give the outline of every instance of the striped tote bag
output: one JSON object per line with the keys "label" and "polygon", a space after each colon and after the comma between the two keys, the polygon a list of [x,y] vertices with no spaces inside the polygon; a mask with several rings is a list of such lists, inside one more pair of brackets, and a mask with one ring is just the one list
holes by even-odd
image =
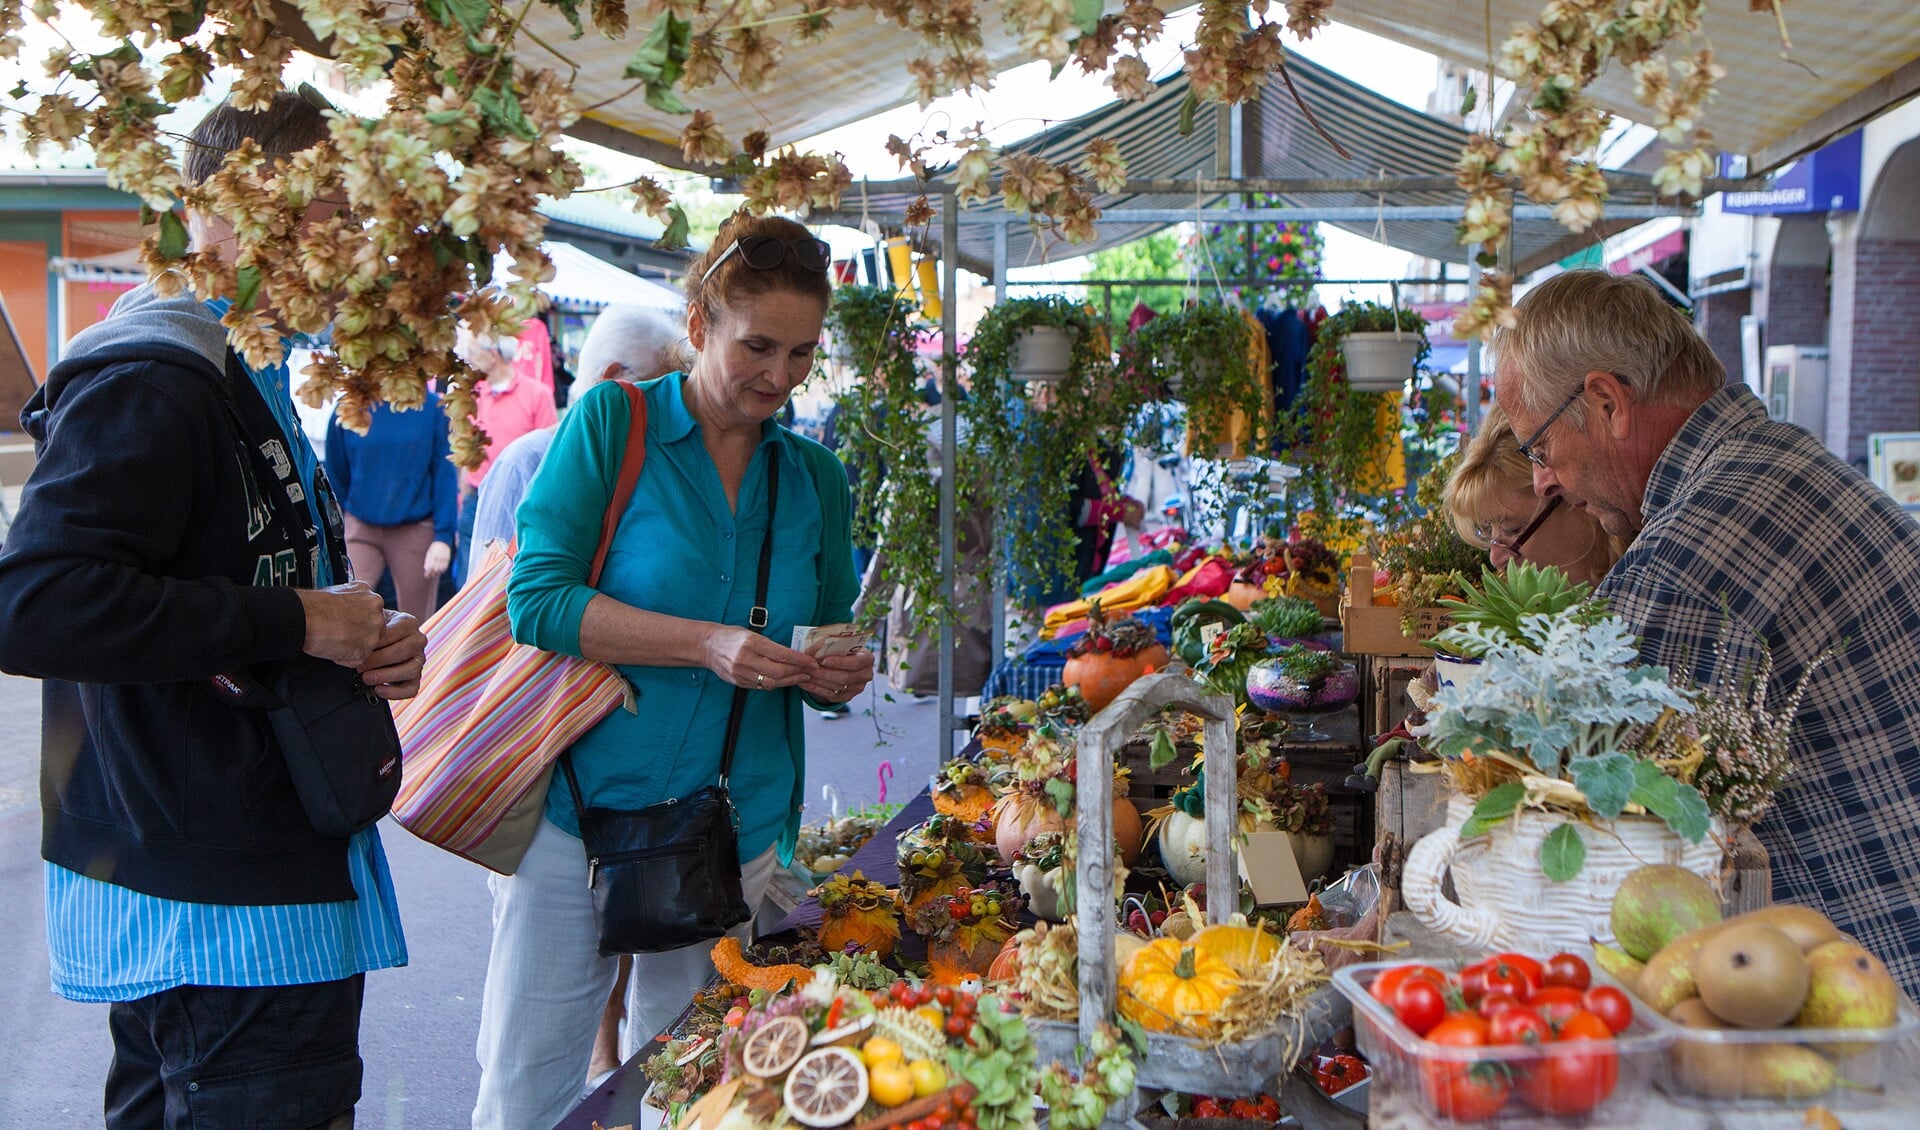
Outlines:
{"label": "striped tote bag", "polygon": [[[428,639],[419,695],[394,705],[395,720],[402,746],[402,783],[391,813],[401,826],[426,841],[503,874],[513,874],[541,820],[554,762],[572,743],[618,708],[634,709],[632,686],[610,665],[519,644],[511,636],[505,588],[512,569],[513,546],[494,543],[479,570],[422,628]],[[644,461],[646,417],[644,394],[623,382],[631,413],[629,439],[603,522],[600,541],[587,584],[597,585],[613,532],[630,499]]]}

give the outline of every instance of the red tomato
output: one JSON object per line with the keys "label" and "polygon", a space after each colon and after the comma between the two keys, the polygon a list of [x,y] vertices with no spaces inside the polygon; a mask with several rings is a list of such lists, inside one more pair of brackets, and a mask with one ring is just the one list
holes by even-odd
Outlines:
{"label": "red tomato", "polygon": [[1497,1016],[1507,1011],[1523,1007],[1521,1002],[1511,993],[1503,991],[1483,995],[1476,1008],[1477,1013],[1490,1021]]}
{"label": "red tomato", "polygon": [[1524,967],[1496,958],[1486,974],[1487,993],[1508,992],[1523,1003],[1531,1000],[1533,995],[1540,987],[1539,977]]}
{"label": "red tomato", "polygon": [[1264,1121],[1277,1122],[1281,1117],[1282,1109],[1276,1096],[1269,1094],[1261,1094],[1256,1103],[1259,1118]]}
{"label": "red tomato", "polygon": [[1222,1112],[1219,1104],[1215,1099],[1208,1097],[1202,1097],[1193,1102],[1192,1115],[1197,1118],[1216,1118],[1221,1116]]}
{"label": "red tomato", "polygon": [[1533,1008],[1557,1030],[1569,1015],[1584,1009],[1583,995],[1580,991],[1562,986],[1553,986],[1539,989],[1527,1002]]}
{"label": "red tomato", "polygon": [[1632,1023],[1633,1007],[1627,995],[1619,989],[1608,986],[1596,986],[1586,990],[1583,996],[1583,1008],[1601,1018],[1615,1035],[1625,1031]]}
{"label": "red tomato", "polygon": [[[1462,1063],[1427,1057],[1420,1061],[1423,1090],[1428,1100],[1441,1116],[1463,1121],[1477,1121],[1490,1118],[1504,1106],[1512,1086],[1509,1071],[1504,1065],[1492,1062]],[[1428,1034],[1428,1041],[1446,1047],[1469,1048],[1487,1046],[1488,1023],[1474,1013],[1464,1012],[1448,1017]]]}
{"label": "red tomato", "polygon": [[1541,983],[1544,979],[1545,967],[1540,961],[1529,956],[1513,952],[1503,952],[1494,955],[1491,960],[1496,964],[1512,966],[1530,975],[1534,982]]}
{"label": "red tomato", "polygon": [[1425,979],[1407,979],[1402,982],[1395,993],[1391,1005],[1396,1017],[1417,1035],[1425,1036],[1446,1018],[1448,1012],[1446,995],[1441,989]]}
{"label": "red tomato", "polygon": [[[1609,1099],[1617,1083],[1618,1065],[1610,1031],[1600,1018],[1583,1010],[1572,1014],[1559,1029],[1559,1035],[1546,1054],[1518,1077],[1517,1086],[1524,1101],[1536,1110],[1549,1115],[1583,1114]],[[1587,1045],[1594,1050],[1573,1052],[1569,1045]]]}
{"label": "red tomato", "polygon": [[1471,1006],[1478,1004],[1488,991],[1487,977],[1492,967],[1491,961],[1481,961],[1465,967],[1459,973],[1459,983],[1466,1003]]}
{"label": "red tomato", "polygon": [[1563,986],[1585,991],[1591,983],[1591,971],[1586,961],[1576,954],[1560,953],[1552,956],[1547,963],[1542,978],[1542,984],[1546,986]]}
{"label": "red tomato", "polygon": [[1236,1119],[1245,1120],[1258,1120],[1258,1108],[1253,1102],[1245,1099],[1232,1101],[1228,1109],[1229,1116]]}
{"label": "red tomato", "polygon": [[1549,1043],[1554,1039],[1552,1029],[1542,1017],[1531,1008],[1516,1006],[1491,1018],[1488,1023],[1490,1045],[1535,1045]]}
{"label": "red tomato", "polygon": [[1447,984],[1446,975],[1432,966],[1414,963],[1383,970],[1369,986],[1369,992],[1377,1000],[1391,1007],[1395,992],[1403,982],[1412,979],[1428,980],[1437,987],[1444,989]]}

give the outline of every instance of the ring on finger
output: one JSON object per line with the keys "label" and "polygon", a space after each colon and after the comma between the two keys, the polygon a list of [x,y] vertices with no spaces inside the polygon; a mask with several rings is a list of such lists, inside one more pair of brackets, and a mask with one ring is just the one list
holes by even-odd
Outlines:
{"label": "ring on finger", "polygon": [[757,674],[755,675],[757,687],[764,688],[766,682],[764,674]]}

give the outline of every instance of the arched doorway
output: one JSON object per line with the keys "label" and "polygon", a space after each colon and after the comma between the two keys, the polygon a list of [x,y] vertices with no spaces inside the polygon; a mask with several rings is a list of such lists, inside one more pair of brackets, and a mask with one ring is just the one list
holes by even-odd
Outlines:
{"label": "arched doorway", "polygon": [[1881,169],[1863,210],[1854,247],[1852,278],[1845,301],[1836,302],[1836,333],[1845,334],[1848,365],[1846,457],[1862,461],[1869,433],[1920,431],[1920,139],[1913,139],[1897,148]]}

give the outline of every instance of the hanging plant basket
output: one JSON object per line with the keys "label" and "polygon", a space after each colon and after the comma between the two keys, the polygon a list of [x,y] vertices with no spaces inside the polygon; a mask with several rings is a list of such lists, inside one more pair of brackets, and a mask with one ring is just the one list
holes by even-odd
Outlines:
{"label": "hanging plant basket", "polygon": [[1072,370],[1072,341],[1070,331],[1063,326],[1033,326],[1019,331],[1013,340],[1012,373],[1016,379],[1034,383],[1056,383],[1064,379]]}
{"label": "hanging plant basket", "polygon": [[1350,332],[1342,342],[1347,380],[1353,390],[1363,392],[1399,392],[1413,375],[1413,367],[1423,344],[1418,335],[1392,331]]}

